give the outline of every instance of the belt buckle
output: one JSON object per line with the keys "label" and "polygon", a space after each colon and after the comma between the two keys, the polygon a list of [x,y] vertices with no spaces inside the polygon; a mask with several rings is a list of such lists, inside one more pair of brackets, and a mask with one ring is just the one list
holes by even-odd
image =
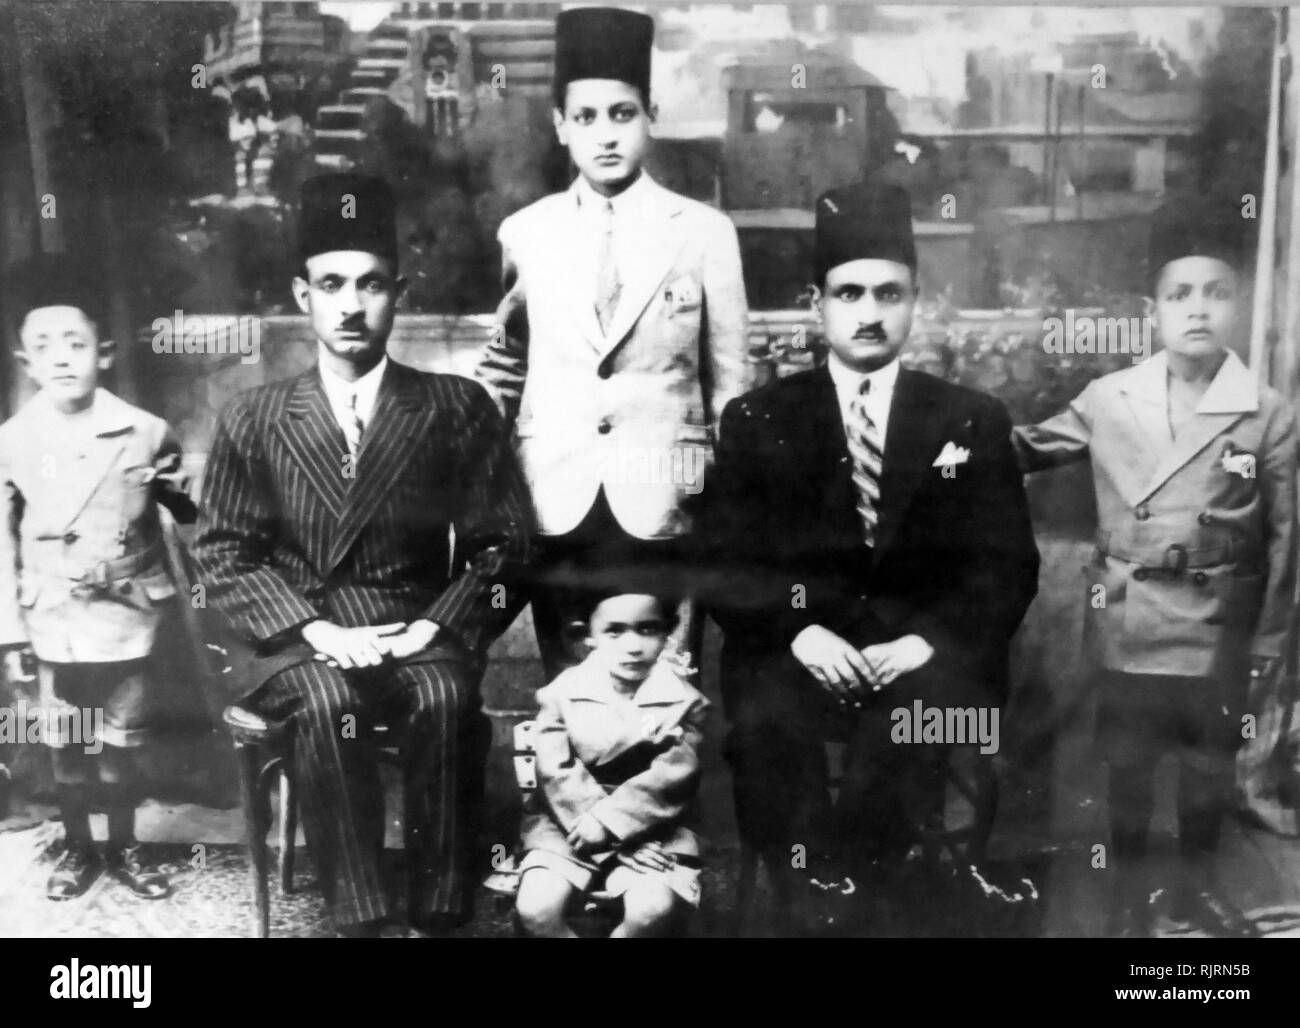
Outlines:
{"label": "belt buckle", "polygon": [[108,564],[107,560],[101,560],[92,566],[81,578],[74,580],[76,588],[85,593],[106,592],[111,584],[108,572]]}
{"label": "belt buckle", "polygon": [[1179,544],[1173,544],[1167,547],[1162,563],[1164,569],[1176,575],[1184,572],[1188,565],[1188,556],[1186,548]]}

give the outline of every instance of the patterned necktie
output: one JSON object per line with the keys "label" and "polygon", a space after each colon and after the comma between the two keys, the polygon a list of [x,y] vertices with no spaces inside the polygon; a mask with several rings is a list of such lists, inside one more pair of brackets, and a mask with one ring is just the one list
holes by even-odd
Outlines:
{"label": "patterned necktie", "polygon": [[344,420],[343,428],[347,445],[354,460],[359,456],[364,428],[364,424],[360,415],[356,408],[358,394],[354,391],[349,394],[347,415]]}
{"label": "patterned necktie", "polygon": [[600,238],[597,255],[597,279],[595,299],[595,310],[602,332],[607,332],[617,307],[622,287],[615,256],[614,243],[614,212],[612,203],[606,199],[601,209]]}
{"label": "patterned necktie", "polygon": [[879,485],[882,468],[882,451],[879,430],[869,415],[866,406],[866,399],[870,386],[870,379],[864,379],[858,393],[850,405],[850,416],[847,434],[848,446],[853,462],[853,479],[856,495],[856,507],[863,526],[864,544],[873,546],[878,518],[880,491]]}

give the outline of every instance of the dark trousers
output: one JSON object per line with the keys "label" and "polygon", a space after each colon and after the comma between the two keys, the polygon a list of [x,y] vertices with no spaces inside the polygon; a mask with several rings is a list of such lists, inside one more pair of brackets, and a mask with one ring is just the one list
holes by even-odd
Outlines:
{"label": "dark trousers", "polygon": [[404,776],[407,859],[411,876],[411,919],[437,913],[468,914],[474,888],[473,852],[481,820],[484,766],[490,741],[490,724],[480,708],[476,675],[460,661],[441,660],[387,668],[345,672],[318,662],[305,663],[276,674],[254,695],[253,704],[263,715],[288,721],[292,736],[304,831],[328,902],[340,925],[390,917],[392,912],[381,874],[384,821],[383,794],[369,728],[374,717],[384,720],[397,739]]}
{"label": "dark trousers", "polygon": [[[576,593],[584,577],[599,572],[609,573],[612,569],[596,565],[599,552],[613,552],[609,544],[616,544],[619,560],[638,565],[680,565],[683,560],[680,540],[643,540],[628,534],[617,521],[601,487],[591,509],[577,527],[562,535],[538,537],[535,566],[536,580],[529,591],[538,646],[547,683],[553,680],[560,672],[582,661],[580,639],[584,631],[577,623],[581,615]],[[682,599],[678,609],[679,624],[670,638],[679,649],[692,654],[698,668],[704,621],[694,600]],[[563,577],[565,585],[548,584],[548,579]]]}
{"label": "dark trousers", "polygon": [[1104,670],[1093,678],[1098,694],[1097,746],[1099,755],[1108,765],[1108,805],[1116,867],[1121,876],[1121,894],[1146,892],[1141,866],[1154,807],[1154,780],[1158,764],[1167,753],[1176,755],[1179,773],[1177,802],[1180,850],[1187,873],[1194,878],[1207,878],[1234,787],[1234,754],[1241,741],[1241,715],[1245,703],[1246,677],[1245,672],[1214,678],[1132,674]]}
{"label": "dark trousers", "polygon": [[[818,863],[850,868],[875,860],[889,862],[903,858],[922,826],[943,801],[950,746],[894,742],[894,711],[919,699],[927,706],[989,706],[987,694],[960,674],[935,662],[902,677],[867,702],[863,710],[845,713],[788,651],[762,654],[728,649],[723,652],[723,700],[731,726],[725,753],[733,771],[738,828],[742,839],[769,858],[769,866],[789,866],[793,855],[807,853],[810,871]],[[825,742],[846,743],[844,768],[837,801],[832,806]]]}

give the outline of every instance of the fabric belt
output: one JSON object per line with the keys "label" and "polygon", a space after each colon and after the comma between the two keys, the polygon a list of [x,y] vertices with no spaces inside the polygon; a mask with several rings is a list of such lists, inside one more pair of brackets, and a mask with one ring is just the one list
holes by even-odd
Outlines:
{"label": "fabric belt", "polygon": [[[68,580],[77,585],[90,590],[105,590],[116,581],[129,578],[142,572],[160,562],[165,554],[161,543],[155,543],[143,550],[117,558],[98,561],[88,568],[81,566],[73,567],[70,562],[63,570],[55,572],[41,570],[36,573]],[[43,541],[56,541],[52,539]]]}
{"label": "fabric belt", "polygon": [[1100,557],[1111,556],[1150,569],[1178,573],[1190,568],[1201,568],[1238,563],[1258,555],[1258,548],[1231,539],[1208,546],[1192,547],[1175,544],[1162,547],[1131,548],[1111,542],[1111,532],[1097,532],[1096,545]]}

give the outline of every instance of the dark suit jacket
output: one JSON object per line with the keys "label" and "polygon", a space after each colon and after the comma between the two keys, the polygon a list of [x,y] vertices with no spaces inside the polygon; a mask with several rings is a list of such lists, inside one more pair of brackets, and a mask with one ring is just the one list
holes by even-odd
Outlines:
{"label": "dark suit jacket", "polygon": [[477,661],[517,608],[493,586],[511,585],[510,570],[525,556],[533,520],[502,419],[482,386],[454,375],[423,373],[390,361],[381,383],[371,424],[366,428],[353,479],[343,474],[347,445],[330,409],[318,370],[239,395],[222,412],[206,470],[194,556],[208,599],[251,653],[251,664],[240,667],[237,653],[229,677],[234,694],[246,695],[279,670],[305,659],[297,629],[318,617],[349,627],[428,618],[446,629],[438,644]]}
{"label": "dark suit jacket", "polygon": [[[851,476],[852,468],[833,382],[825,366],[775,381],[728,404],[723,416],[716,460],[703,495],[701,545],[708,549],[711,571],[701,590],[726,634],[728,651],[758,658],[785,657],[791,640],[805,627],[819,623],[859,646],[917,633],[935,648],[937,661],[1005,695],[1007,646],[1037,589],[1038,558],[1021,477],[1011,448],[1009,415],[996,399],[916,371],[900,370],[886,434],[876,545],[864,547]],[[970,452],[948,478],[935,462],[949,442]]]}

